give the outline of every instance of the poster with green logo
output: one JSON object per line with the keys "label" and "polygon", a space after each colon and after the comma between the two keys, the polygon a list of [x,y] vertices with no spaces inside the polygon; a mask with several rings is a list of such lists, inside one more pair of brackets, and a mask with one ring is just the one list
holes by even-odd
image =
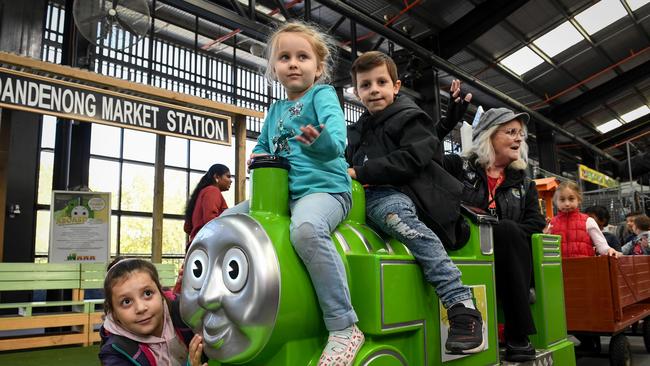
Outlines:
{"label": "poster with green logo", "polygon": [[111,204],[110,192],[55,191],[53,191],[52,196],[50,227],[49,263],[80,262],[98,262],[105,263],[109,260],[110,240],[110,232]]}

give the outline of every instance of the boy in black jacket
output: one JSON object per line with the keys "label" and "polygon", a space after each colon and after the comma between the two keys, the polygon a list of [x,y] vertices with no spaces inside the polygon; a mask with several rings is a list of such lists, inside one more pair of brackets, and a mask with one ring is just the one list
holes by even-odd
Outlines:
{"label": "boy in black jacket", "polygon": [[397,96],[401,83],[397,78],[397,69],[393,60],[382,52],[372,51],[362,55],[354,62],[351,72],[356,94],[367,110],[353,126],[349,127],[346,157],[351,167],[348,171],[351,177],[366,185],[366,211],[369,224],[402,242],[407,246],[422,268],[426,279],[435,289],[447,311],[450,325],[446,346],[447,353],[477,353],[484,348],[482,316],[475,308],[470,289],[462,284],[459,271],[446,252],[443,244],[452,245],[457,241],[466,241],[467,237],[457,238],[459,222],[459,201],[463,186],[441,167],[442,155],[439,141],[433,132],[434,124],[430,117],[412,101],[404,96]]}

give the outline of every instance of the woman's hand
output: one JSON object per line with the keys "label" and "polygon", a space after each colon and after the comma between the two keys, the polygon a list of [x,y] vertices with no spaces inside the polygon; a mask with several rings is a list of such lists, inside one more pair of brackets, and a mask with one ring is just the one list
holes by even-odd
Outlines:
{"label": "woman's hand", "polygon": [[296,140],[306,145],[312,144],[319,136],[321,132],[325,127],[324,125],[320,125],[316,127],[312,125],[301,126],[300,129],[303,134],[296,136]]}
{"label": "woman's hand", "polygon": [[467,93],[463,98],[461,94],[461,81],[457,79],[454,79],[451,84],[450,91],[451,98],[454,102],[455,103],[461,103],[461,98],[467,103],[471,102],[472,97],[472,93]]}
{"label": "woman's hand", "polygon": [[454,125],[462,120],[472,99],[472,95],[473,94],[469,93],[463,96],[461,90],[461,81],[455,78],[452,82],[450,89],[450,96],[448,105],[447,120],[454,124]]}
{"label": "woman's hand", "polygon": [[202,337],[197,334],[192,339],[189,346],[189,361],[191,366],[208,366],[208,364],[206,363],[201,364],[201,359],[203,352],[203,348]]}
{"label": "woman's hand", "polygon": [[354,168],[348,168],[347,171],[349,175],[352,179],[356,179],[356,170],[355,172]]}

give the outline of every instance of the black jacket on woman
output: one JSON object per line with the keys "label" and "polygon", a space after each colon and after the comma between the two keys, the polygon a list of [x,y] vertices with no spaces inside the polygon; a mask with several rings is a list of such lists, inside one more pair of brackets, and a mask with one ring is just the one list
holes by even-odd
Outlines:
{"label": "black jacket on woman", "polygon": [[[495,191],[496,211],[492,213],[501,220],[507,219],[516,222],[529,239],[533,233],[540,233],[546,224],[540,210],[535,182],[528,178],[524,170],[516,170],[508,167],[505,171],[505,179]],[[462,201],[472,206],[477,207],[489,212],[487,177],[485,171],[476,161],[477,157],[473,156],[467,158],[456,155],[446,155],[444,159],[444,166],[447,171],[463,183],[463,192]]]}
{"label": "black jacket on woman", "polygon": [[348,127],[348,144],[346,152],[346,160],[355,170],[358,181],[363,184],[393,186],[411,198],[417,208],[420,220],[436,233],[446,247],[452,246],[457,242],[466,242],[468,233],[460,217],[460,199],[462,192],[462,184],[442,168],[442,151],[440,142],[434,133],[434,121],[408,97],[398,95],[393,103],[382,111],[374,115],[366,111],[353,126]]}

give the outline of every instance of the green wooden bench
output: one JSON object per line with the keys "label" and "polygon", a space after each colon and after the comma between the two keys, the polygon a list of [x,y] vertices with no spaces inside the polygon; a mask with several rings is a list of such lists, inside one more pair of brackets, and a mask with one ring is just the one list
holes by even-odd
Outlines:
{"label": "green wooden bench", "polygon": [[[7,335],[10,331],[29,330],[36,330],[39,334],[27,336],[6,336],[0,335],[0,351],[71,344],[88,344],[88,316],[89,308],[83,300],[73,295],[72,300],[62,301],[40,301],[34,302],[0,303],[0,309],[15,313],[7,315],[0,316],[0,332]],[[80,264],[76,263],[55,264],[15,263],[0,263],[0,293],[7,291],[40,290],[69,290],[78,291],[80,280]],[[73,331],[62,334],[58,333],[40,333],[39,330],[54,327],[69,327],[73,327]],[[63,306],[70,307],[71,311],[55,312],[44,312],[49,308],[58,308]]]}

